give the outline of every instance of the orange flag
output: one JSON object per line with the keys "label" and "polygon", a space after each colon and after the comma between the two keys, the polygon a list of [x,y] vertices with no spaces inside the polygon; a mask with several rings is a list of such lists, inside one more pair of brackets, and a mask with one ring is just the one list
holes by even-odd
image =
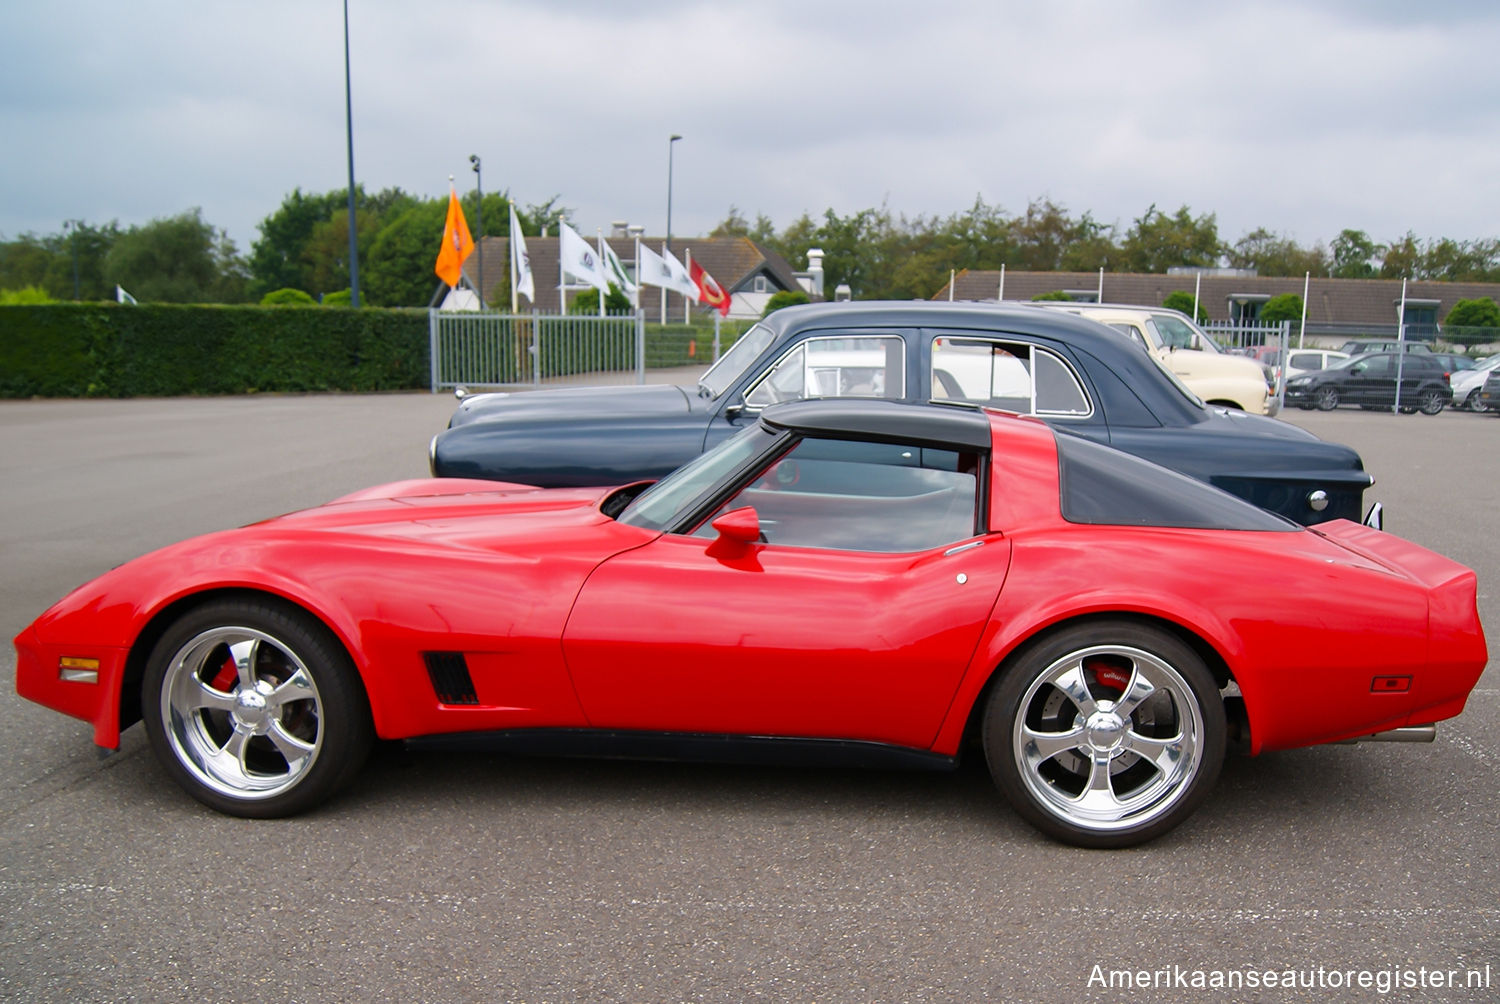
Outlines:
{"label": "orange flag", "polygon": [[456,287],[460,281],[462,265],[475,248],[455,191],[450,190],[450,199],[443,236],[442,246],[435,264],[435,273],[451,287]]}

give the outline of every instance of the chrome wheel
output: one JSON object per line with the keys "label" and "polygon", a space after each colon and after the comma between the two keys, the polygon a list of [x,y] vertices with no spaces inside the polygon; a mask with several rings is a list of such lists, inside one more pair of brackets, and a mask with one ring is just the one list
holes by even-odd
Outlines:
{"label": "chrome wheel", "polygon": [[1012,740],[1025,784],[1044,806],[1068,822],[1081,821],[1094,828],[1111,829],[1147,821],[1165,812],[1186,787],[1201,762],[1202,717],[1186,681],[1167,663],[1139,649],[1102,646],[1067,655],[1039,675],[1022,699],[1023,714],[1013,724]]}
{"label": "chrome wheel", "polygon": [[1023,659],[995,691],[985,724],[985,746],[997,781],[1019,811],[1043,830],[1068,841],[1088,846],[1121,846],[1149,839],[1173,827],[1191,812],[1216,777],[1224,751],[1224,710],[1216,687],[1197,655],[1176,639],[1138,625],[1121,623],[1069,630]]}
{"label": "chrome wheel", "polygon": [[228,796],[253,799],[275,796],[292,789],[315,763],[322,748],[322,704],[314,680],[300,658],[283,643],[264,633],[245,626],[211,628],[189,641],[171,658],[160,694],[162,719],[168,723],[168,738],[178,760],[206,786]]}
{"label": "chrome wheel", "polygon": [[1316,393],[1316,409],[1326,411],[1333,410],[1339,405],[1339,394],[1336,388],[1330,387],[1323,387]]}
{"label": "chrome wheel", "polygon": [[1428,390],[1421,395],[1418,411],[1428,416],[1439,414],[1444,408],[1446,403],[1443,398],[1441,393],[1435,390]]}
{"label": "chrome wheel", "polygon": [[347,653],[325,626],[301,610],[269,599],[262,601],[215,601],[192,610],[169,628],[153,649],[142,680],[141,706],[148,736],[159,761],[190,795],[209,806],[234,815],[269,818],[298,812],[327,797],[360,768],[374,737],[367,697]]}

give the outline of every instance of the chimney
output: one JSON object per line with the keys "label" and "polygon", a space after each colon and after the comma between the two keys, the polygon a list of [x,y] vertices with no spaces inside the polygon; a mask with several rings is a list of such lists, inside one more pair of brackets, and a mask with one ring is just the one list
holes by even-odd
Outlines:
{"label": "chimney", "polygon": [[611,238],[623,238],[627,236],[628,226],[628,221],[622,220],[611,221]]}
{"label": "chimney", "polygon": [[808,270],[811,281],[812,288],[810,292],[815,299],[821,299],[824,295],[824,272],[823,263],[824,251],[819,248],[811,248],[807,250]]}

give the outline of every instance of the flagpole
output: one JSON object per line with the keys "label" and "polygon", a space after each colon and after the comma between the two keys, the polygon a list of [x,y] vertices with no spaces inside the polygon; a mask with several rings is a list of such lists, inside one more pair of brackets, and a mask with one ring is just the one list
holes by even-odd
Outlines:
{"label": "flagpole", "polygon": [[[667,287],[661,286],[660,309],[661,324],[665,326],[667,322]],[[665,255],[667,249],[664,242],[662,248]]]}
{"label": "flagpole", "polygon": [[[600,267],[608,273],[607,259],[604,252],[602,232],[602,228],[596,228],[596,244],[599,257]],[[605,315],[605,299],[608,287],[599,290],[599,307],[598,314],[602,319]]]}
{"label": "flagpole", "polygon": [[1302,313],[1299,329],[1299,349],[1304,348],[1305,330],[1306,320],[1308,309],[1308,302],[1310,282],[1310,271],[1306,271],[1304,279],[1304,287]]}
{"label": "flagpole", "polygon": [[558,235],[559,291],[560,313],[566,314],[566,301],[565,272],[562,248],[562,229],[563,215],[559,214],[559,226]]}
{"label": "flagpole", "polygon": [[1002,263],[1000,274],[998,290],[998,301],[1003,302],[1004,298],[1004,290],[1006,265]]}
{"label": "flagpole", "polygon": [[639,234],[635,237],[635,248],[634,253],[637,273],[636,280],[636,289],[633,297],[634,301],[633,305],[638,313],[642,310],[640,302],[640,294],[643,284],[642,280],[641,253],[641,242]]}
{"label": "flagpole", "polygon": [[518,279],[516,234],[519,222],[512,202],[510,209],[510,228],[509,251],[510,278],[512,315],[518,314],[518,291],[517,287]]}
{"label": "flagpole", "polygon": [[[684,294],[684,324],[690,324],[690,299]],[[685,250],[685,262],[689,273],[691,276],[691,251],[690,247]]]}

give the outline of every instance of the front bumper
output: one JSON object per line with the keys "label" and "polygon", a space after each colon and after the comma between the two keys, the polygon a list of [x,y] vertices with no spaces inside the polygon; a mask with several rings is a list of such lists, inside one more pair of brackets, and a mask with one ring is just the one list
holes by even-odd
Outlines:
{"label": "front bumper", "polygon": [[[43,642],[33,626],[22,631],[13,641],[17,654],[16,689],[19,696],[93,724],[95,744],[105,748],[118,749],[120,734],[119,715],[121,684],[127,653],[125,649],[94,645],[60,645]],[[69,666],[80,662],[97,664],[97,669],[81,671]]]}

